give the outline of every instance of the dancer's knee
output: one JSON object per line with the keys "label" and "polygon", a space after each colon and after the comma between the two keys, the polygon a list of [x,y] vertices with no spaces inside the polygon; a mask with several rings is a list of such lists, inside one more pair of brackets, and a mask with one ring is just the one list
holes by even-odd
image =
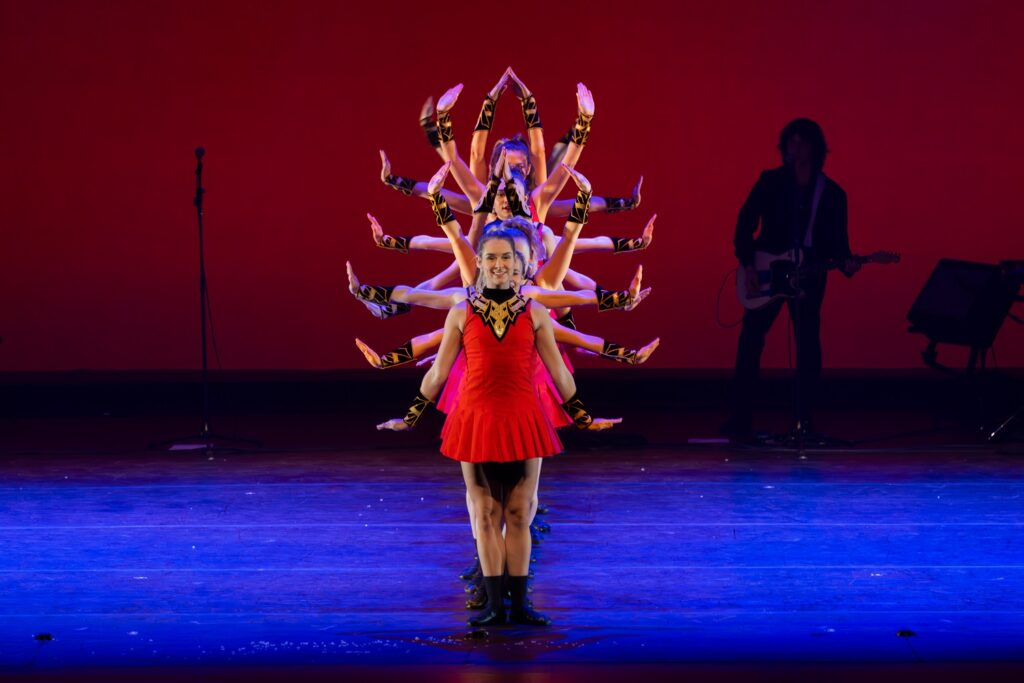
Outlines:
{"label": "dancer's knee", "polygon": [[487,501],[476,501],[473,508],[478,533],[485,534],[494,532],[500,529],[500,510],[495,502],[489,500]]}
{"label": "dancer's knee", "polygon": [[521,530],[527,528],[531,522],[536,510],[537,504],[536,496],[530,495],[513,496],[508,502],[505,512],[505,522],[507,527],[513,528]]}

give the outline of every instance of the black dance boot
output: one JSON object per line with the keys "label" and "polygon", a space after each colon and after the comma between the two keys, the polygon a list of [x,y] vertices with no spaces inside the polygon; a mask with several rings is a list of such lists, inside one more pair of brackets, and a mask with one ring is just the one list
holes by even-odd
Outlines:
{"label": "black dance boot", "polygon": [[509,576],[508,580],[512,599],[510,618],[511,623],[532,626],[546,626],[552,624],[551,619],[532,609],[527,599],[527,576]]}
{"label": "black dance boot", "polygon": [[477,592],[471,593],[465,604],[467,610],[473,610],[478,611],[484,609],[487,605],[487,600],[486,591],[481,587]]}
{"label": "black dance boot", "polygon": [[483,576],[483,581],[487,597],[487,605],[481,613],[467,621],[469,626],[478,627],[488,627],[505,625],[506,619],[506,613],[502,591],[502,576]]}
{"label": "black dance boot", "polygon": [[473,563],[461,572],[459,576],[460,579],[468,581],[473,580],[479,575],[480,571],[479,557],[474,554]]}

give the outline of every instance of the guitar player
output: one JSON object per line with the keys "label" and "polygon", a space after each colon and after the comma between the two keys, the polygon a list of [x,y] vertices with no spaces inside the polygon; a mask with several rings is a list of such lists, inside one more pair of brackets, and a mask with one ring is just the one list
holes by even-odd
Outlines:
{"label": "guitar player", "polygon": [[[793,251],[796,245],[801,245],[801,266],[829,259],[840,259],[842,272],[849,278],[861,268],[860,263],[851,257],[847,231],[847,198],[840,186],[822,172],[828,150],[822,128],[812,120],[801,118],[788,123],[780,133],[778,147],[783,163],[779,168],[763,171],[740,210],[734,237],[735,254],[745,272],[747,285],[753,290],[759,282],[753,266],[755,250],[777,254]],[[810,419],[821,369],[820,314],[828,272],[819,272],[799,279],[805,295],[799,299],[785,298],[792,320],[799,314],[800,330],[794,333],[797,350],[797,377],[800,399],[795,407],[796,430],[810,433]],[[737,437],[750,436],[753,401],[756,394],[761,358],[766,336],[782,308],[783,300],[779,299],[759,309],[746,311],[738,344],[731,414],[721,429],[723,433]]]}

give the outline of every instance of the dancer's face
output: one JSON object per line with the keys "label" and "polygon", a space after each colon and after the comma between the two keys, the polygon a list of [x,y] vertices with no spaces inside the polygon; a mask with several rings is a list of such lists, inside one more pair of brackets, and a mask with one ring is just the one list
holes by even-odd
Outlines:
{"label": "dancer's face", "polygon": [[522,285],[524,281],[523,268],[523,264],[521,260],[517,258],[515,261],[515,266],[512,275],[512,282],[513,286],[517,287]]}
{"label": "dancer's face", "polygon": [[515,150],[506,148],[506,162],[510,168],[518,170],[522,173],[524,177],[528,177],[531,170],[529,155],[521,150]]}
{"label": "dancer's face", "polygon": [[529,240],[521,236],[515,238],[515,250],[529,259],[529,266],[535,266],[536,264],[535,260],[531,251],[531,246]]}
{"label": "dancer's face", "polygon": [[[522,150],[506,148],[506,162],[511,168],[519,170],[525,177],[529,177],[529,175],[532,170],[528,154]],[[495,199],[494,208],[494,212],[498,219],[505,220],[512,217],[506,197],[504,195],[504,181],[499,187],[499,191]]]}
{"label": "dancer's face", "polygon": [[507,288],[511,286],[513,273],[515,266],[515,256],[513,250],[513,245],[506,239],[496,238],[487,240],[484,244],[478,258],[478,269],[483,273],[485,286],[491,288]]}
{"label": "dancer's face", "polygon": [[503,181],[499,187],[498,193],[495,198],[494,208],[494,212],[497,218],[501,220],[506,220],[512,217],[512,213],[509,207],[509,203],[504,193],[504,183]]}

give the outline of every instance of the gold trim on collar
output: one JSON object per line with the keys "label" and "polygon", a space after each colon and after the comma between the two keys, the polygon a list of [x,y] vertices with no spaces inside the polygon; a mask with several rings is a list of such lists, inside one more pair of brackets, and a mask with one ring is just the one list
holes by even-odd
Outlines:
{"label": "gold trim on collar", "polygon": [[503,303],[499,303],[484,297],[475,289],[470,300],[471,311],[480,317],[484,325],[489,327],[499,342],[503,339],[509,327],[514,323],[516,319],[527,307],[527,301],[517,293],[511,298]]}

